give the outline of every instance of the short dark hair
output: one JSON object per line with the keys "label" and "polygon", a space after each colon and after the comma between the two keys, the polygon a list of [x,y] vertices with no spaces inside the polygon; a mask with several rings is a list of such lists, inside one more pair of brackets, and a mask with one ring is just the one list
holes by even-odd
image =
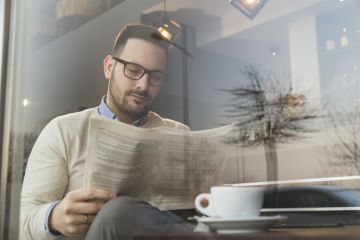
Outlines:
{"label": "short dark hair", "polygon": [[114,56],[119,56],[123,50],[124,47],[128,39],[132,38],[136,38],[145,40],[153,43],[163,48],[167,51],[167,50],[171,45],[170,41],[163,36],[157,29],[151,26],[142,24],[130,24],[124,26],[117,35],[114,44],[112,52],[113,57]]}

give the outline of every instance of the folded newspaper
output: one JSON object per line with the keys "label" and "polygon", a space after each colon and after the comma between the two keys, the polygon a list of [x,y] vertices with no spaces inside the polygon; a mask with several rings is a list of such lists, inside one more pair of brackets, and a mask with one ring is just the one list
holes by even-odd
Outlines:
{"label": "folded newspaper", "polygon": [[90,118],[89,139],[87,149],[87,158],[85,166],[85,174],[84,183],[85,187],[94,187],[114,191],[121,195],[132,196],[148,202],[164,210],[193,208],[193,202],[196,195],[202,192],[208,192],[211,186],[229,181],[227,171],[234,159],[234,145],[226,144],[226,134],[233,129],[231,125],[208,130],[196,131],[181,130],[168,127],[160,127],[147,129],[136,127],[116,121],[109,120],[99,116]]}

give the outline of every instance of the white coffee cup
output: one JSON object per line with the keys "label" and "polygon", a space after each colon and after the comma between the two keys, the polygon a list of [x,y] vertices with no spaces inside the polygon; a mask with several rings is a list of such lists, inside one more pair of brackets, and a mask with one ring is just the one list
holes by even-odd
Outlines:
{"label": "white coffee cup", "polygon": [[[197,210],[201,213],[210,217],[231,218],[243,218],[256,217],[260,215],[260,211],[263,203],[263,189],[259,187],[245,187],[223,186],[215,186],[211,188],[211,193],[203,193],[197,196],[195,200],[195,206]],[[201,204],[204,200],[208,202],[208,206],[204,206]]]}

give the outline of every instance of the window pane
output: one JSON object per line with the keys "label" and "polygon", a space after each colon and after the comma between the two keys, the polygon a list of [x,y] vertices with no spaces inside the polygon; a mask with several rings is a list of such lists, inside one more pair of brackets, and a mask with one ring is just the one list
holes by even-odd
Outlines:
{"label": "window pane", "polygon": [[[189,0],[185,1],[137,0],[81,0],[20,0],[13,4],[11,37],[6,94],[6,110],[1,113],[4,117],[3,149],[2,172],[6,171],[7,185],[2,178],[2,199],[6,199],[6,213],[7,223],[1,224],[11,237],[18,234],[20,192],[30,153],[34,143],[42,130],[55,117],[88,109],[96,110],[107,91],[109,82],[104,79],[103,58],[112,52],[114,40],[119,30],[126,24],[137,22],[161,27],[162,33],[172,37],[172,45],[168,52],[167,78],[151,109],[165,118],[169,118],[186,124],[194,131],[214,129],[235,126],[226,136],[226,150],[217,152],[211,147],[206,149],[200,144],[186,150],[198,147],[209,154],[208,160],[219,160],[221,167],[208,170],[210,164],[201,162],[196,167],[203,171],[183,174],[190,177],[205,175],[210,172],[214,180],[210,184],[263,182],[271,186],[274,180],[281,188],[283,183],[291,184],[302,179],[313,179],[312,183],[304,181],[299,186],[316,185],[336,185],[341,190],[345,187],[359,190],[360,160],[359,144],[360,62],[360,2],[355,0],[306,0],[268,1],[260,8],[253,7],[246,11],[224,0]],[[274,203],[290,207],[303,203],[311,195],[303,193],[295,196],[290,194],[274,199]],[[311,199],[311,206],[323,207],[330,206],[331,200],[315,197]],[[80,187],[69,180],[61,194]],[[345,191],[340,194],[343,198],[355,199]],[[75,150],[78,143],[75,139],[70,149]],[[69,177],[74,172],[69,164]],[[169,153],[175,149],[159,149]],[[153,150],[143,155],[158,153]],[[74,136],[80,130],[74,129]]]}

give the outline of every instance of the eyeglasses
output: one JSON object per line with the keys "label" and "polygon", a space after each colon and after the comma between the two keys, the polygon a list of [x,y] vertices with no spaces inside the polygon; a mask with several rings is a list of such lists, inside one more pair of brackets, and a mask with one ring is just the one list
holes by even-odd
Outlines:
{"label": "eyeglasses", "polygon": [[148,70],[146,69],[142,66],[134,63],[128,62],[119,58],[113,56],[113,60],[114,59],[118,62],[122,63],[124,66],[123,70],[125,76],[133,80],[138,80],[142,78],[147,72],[149,76],[149,81],[150,85],[157,86],[161,86],[165,79],[166,79],[167,75],[165,72]]}

